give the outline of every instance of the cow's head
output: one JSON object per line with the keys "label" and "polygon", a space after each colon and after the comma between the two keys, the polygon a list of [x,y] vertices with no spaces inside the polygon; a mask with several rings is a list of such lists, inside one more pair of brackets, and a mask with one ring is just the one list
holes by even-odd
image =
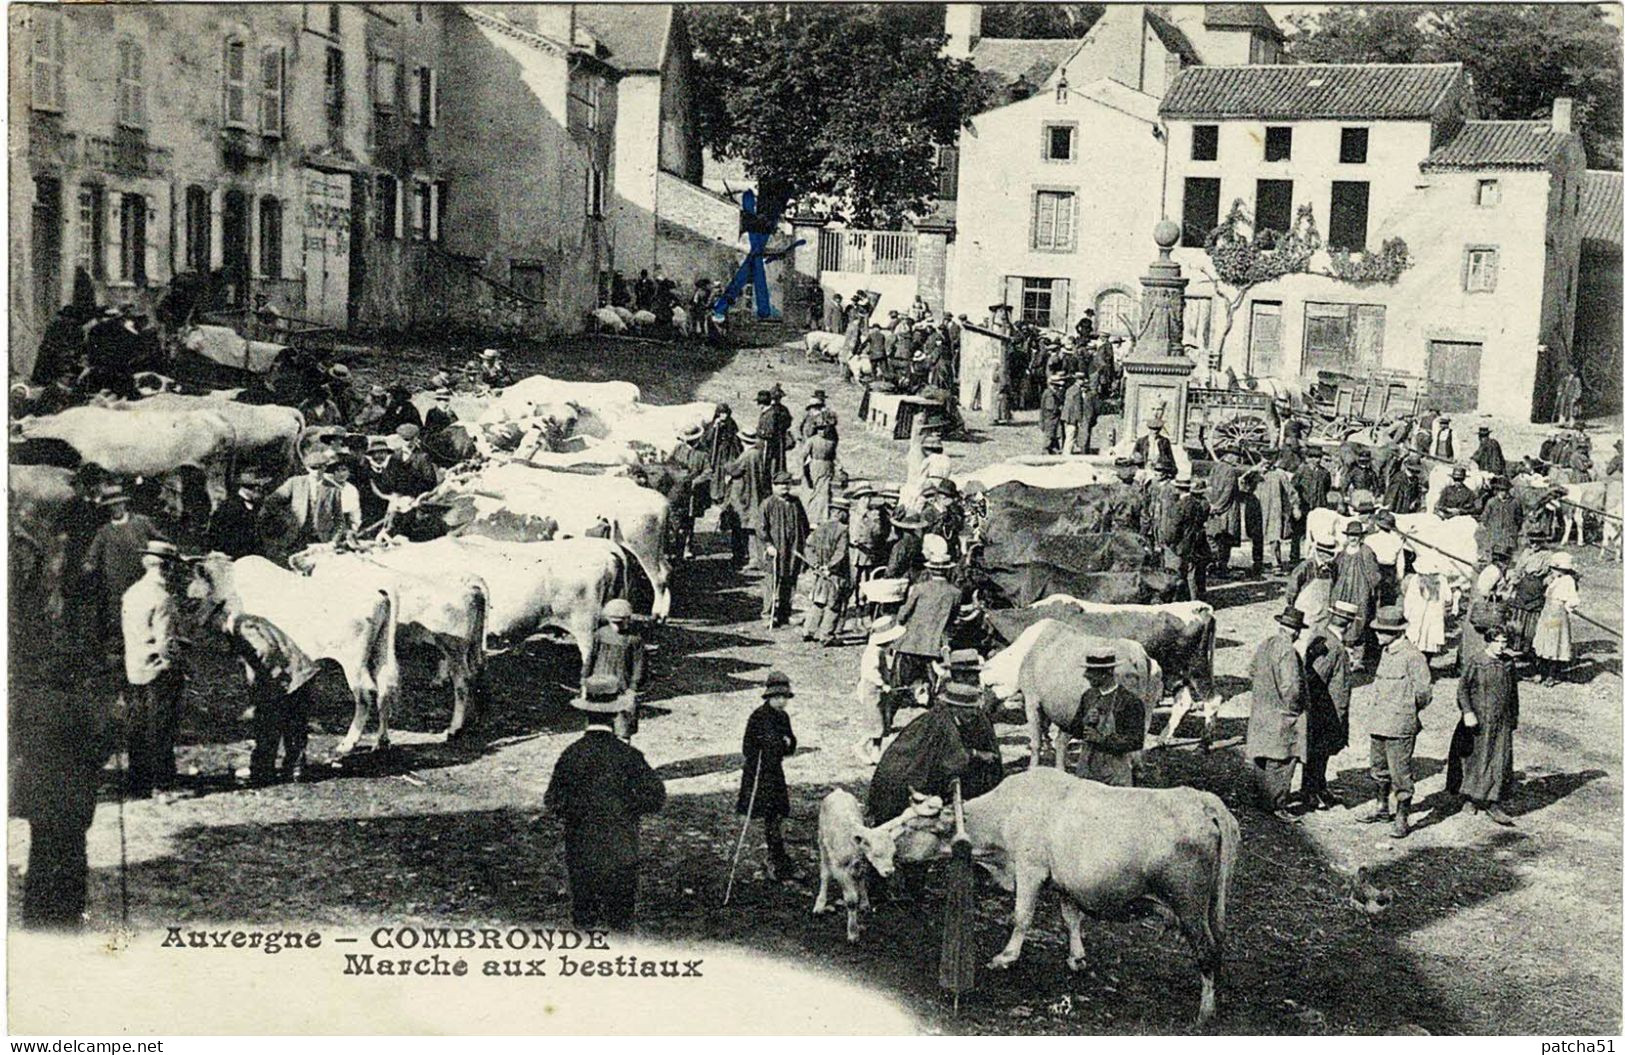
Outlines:
{"label": "cow's head", "polygon": [[880,876],[889,877],[895,872],[896,842],[892,832],[885,828],[861,828],[854,835],[854,840],[861,852]]}
{"label": "cow's head", "polygon": [[192,573],[185,586],[185,594],[198,624],[205,626],[215,625],[240,608],[241,602],[237,592],[231,558],[221,552],[213,552],[205,556],[188,562]]}
{"label": "cow's head", "polygon": [[893,843],[893,862],[899,860],[911,862],[930,860],[947,853],[950,841],[955,830],[955,822],[951,811],[946,809],[940,796],[929,796],[911,789],[911,804],[896,818],[877,829],[887,831]]}

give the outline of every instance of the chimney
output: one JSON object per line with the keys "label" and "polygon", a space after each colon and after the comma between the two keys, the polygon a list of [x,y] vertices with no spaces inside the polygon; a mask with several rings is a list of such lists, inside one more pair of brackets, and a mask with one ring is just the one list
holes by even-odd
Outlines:
{"label": "chimney", "polygon": [[1572,133],[1573,99],[1564,97],[1555,99],[1552,104],[1551,123],[1551,129],[1553,133],[1562,134]]}
{"label": "chimney", "polygon": [[945,31],[947,40],[942,53],[946,58],[968,59],[981,36],[982,8],[980,4],[968,3],[948,3],[945,9]]}

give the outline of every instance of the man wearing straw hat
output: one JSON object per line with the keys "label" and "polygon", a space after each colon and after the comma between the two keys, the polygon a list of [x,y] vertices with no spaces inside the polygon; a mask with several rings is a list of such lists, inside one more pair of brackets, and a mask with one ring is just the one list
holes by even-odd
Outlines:
{"label": "man wearing straw hat", "polygon": [[[1380,608],[1371,625],[1382,652],[1372,685],[1373,695],[1369,719],[1371,772],[1378,789],[1378,807],[1361,821],[1365,823],[1393,822],[1391,837],[1402,840],[1409,834],[1409,809],[1414,792],[1413,759],[1417,735],[1422,727],[1418,715],[1432,699],[1431,675],[1425,658],[1405,635],[1406,621],[1402,608],[1393,605]],[[1390,790],[1394,800],[1390,811]]]}
{"label": "man wearing straw hat", "polygon": [[126,683],[129,797],[141,798],[173,786],[176,776],[174,750],[184,678],[181,663],[182,640],[175,571],[180,558],[178,550],[169,543],[157,539],[146,544],[140,561],[145,574],[127,590],[120,601]]}
{"label": "man wearing straw hat", "polygon": [[723,526],[729,532],[733,564],[736,569],[742,567],[760,568],[761,564],[761,543],[755,532],[758,508],[772,491],[773,472],[767,450],[755,433],[742,430],[737,437],[743,445],[743,451],[730,462],[724,472],[727,496],[722,517]]}
{"label": "man wearing straw hat", "polygon": [[587,725],[582,737],[564,749],[557,760],[545,796],[546,809],[562,818],[573,922],[579,928],[624,931],[633,925],[639,867],[639,817],[662,809],[667,790],[639,750],[615,736],[614,721],[622,709],[618,684],[614,678],[588,677],[583,684],[583,695],[573,706],[586,713]]}
{"label": "man wearing straw hat", "polygon": [[860,662],[859,676],[854,695],[860,708],[877,716],[877,733],[859,746],[860,756],[872,766],[879,760],[881,743],[890,732],[894,709],[887,704],[886,695],[892,688],[895,659],[892,648],[906,631],[889,615],[882,615],[873,620]]}
{"label": "man wearing straw hat", "polygon": [[743,768],[736,809],[747,820],[762,819],[768,853],[767,878],[776,881],[792,880],[797,877],[794,865],[786,851],[783,836],[783,824],[790,811],[790,801],[782,760],[794,754],[798,744],[786,706],[794,696],[788,677],[780,671],[770,671],[766,678],[762,703],[748,718],[742,741]]}
{"label": "man wearing straw hat", "polygon": [[1326,775],[1329,760],[1348,745],[1349,733],[1349,708],[1352,683],[1348,653],[1342,637],[1358,612],[1349,602],[1333,602],[1328,611],[1326,625],[1312,631],[1304,642],[1305,706],[1307,733],[1301,795],[1303,801],[1309,809],[1326,809],[1345,804],[1328,790]]}
{"label": "man wearing straw hat", "polygon": [[1305,690],[1303,662],[1295,643],[1305,630],[1303,615],[1295,608],[1287,608],[1275,617],[1281,629],[1260,644],[1250,665],[1252,702],[1247,725],[1245,754],[1253,765],[1257,788],[1263,807],[1284,823],[1296,823],[1296,818],[1287,810],[1295,764],[1307,757],[1307,724],[1305,720]]}

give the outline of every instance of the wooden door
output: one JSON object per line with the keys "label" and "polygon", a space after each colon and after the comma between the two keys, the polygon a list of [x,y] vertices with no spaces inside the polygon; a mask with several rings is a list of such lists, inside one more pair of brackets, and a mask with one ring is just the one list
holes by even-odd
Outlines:
{"label": "wooden door", "polygon": [[1252,303],[1249,331],[1249,349],[1247,365],[1248,373],[1255,377],[1278,376],[1281,370],[1281,316],[1282,306],[1280,302],[1256,301]]}
{"label": "wooden door", "polygon": [[307,168],[304,183],[304,263],[306,298],[305,314],[309,319],[340,328],[348,326],[351,222],[351,183],[348,175]]}
{"label": "wooden door", "polygon": [[1479,379],[1483,345],[1479,342],[1446,341],[1434,340],[1429,342],[1427,359],[1428,401],[1448,412],[1472,411],[1478,407]]}

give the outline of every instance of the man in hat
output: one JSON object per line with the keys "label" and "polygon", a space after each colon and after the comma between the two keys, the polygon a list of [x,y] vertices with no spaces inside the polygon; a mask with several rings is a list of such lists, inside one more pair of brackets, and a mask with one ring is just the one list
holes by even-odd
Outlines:
{"label": "man in hat", "polygon": [[1063,436],[1063,415],[1066,377],[1059,373],[1053,373],[1049,377],[1039,401],[1039,423],[1042,446],[1040,453],[1048,454],[1060,453]]}
{"label": "man in hat", "polygon": [[1422,474],[1422,458],[1412,454],[1404,460],[1401,471],[1394,476],[1387,488],[1384,501],[1385,506],[1396,515],[1409,514],[1423,511],[1426,489],[1426,482]]}
{"label": "man in hat", "polygon": [[802,446],[802,456],[799,470],[801,481],[808,489],[808,514],[811,524],[821,524],[829,517],[831,501],[835,494],[837,443],[833,425],[826,425],[820,417],[817,427]]}
{"label": "man in hat", "polygon": [[704,514],[710,503],[710,463],[703,445],[705,426],[695,424],[680,433],[670,461],[677,477],[671,496],[675,527],[672,551],[685,559],[692,557],[692,542],[695,523]]}
{"label": "man in hat", "polygon": [[1477,430],[1478,446],[1472,457],[1472,461],[1480,470],[1493,476],[1505,473],[1507,463],[1499,442],[1492,437],[1490,428],[1486,425],[1480,425]]}
{"label": "man in hat", "polygon": [[1364,544],[1375,556],[1380,574],[1377,602],[1378,606],[1399,603],[1400,586],[1405,577],[1407,568],[1407,552],[1404,541],[1398,533],[1396,519],[1392,511],[1384,509],[1374,512],[1373,523],[1363,538]]}
{"label": "man in hat", "polygon": [[[870,362],[872,378],[890,380],[889,366],[890,346],[896,340],[892,331],[878,326],[871,326],[865,336],[860,336],[866,356]],[[851,327],[861,329],[860,325],[855,319]]]}
{"label": "man in hat", "polygon": [[1368,637],[1369,624],[1377,607],[1378,593],[1382,577],[1375,553],[1364,543],[1365,527],[1359,520],[1352,520],[1344,528],[1345,542],[1343,550],[1336,557],[1333,566],[1333,582],[1330,598],[1332,602],[1343,601],[1352,605],[1356,612],[1343,639],[1351,650],[1351,668],[1358,672],[1366,667],[1366,653],[1372,647]]}
{"label": "man in hat", "polygon": [[1330,507],[1329,496],[1332,489],[1332,475],[1326,465],[1324,452],[1317,449],[1312,449],[1305,454],[1301,463],[1293,474],[1293,483],[1297,496],[1299,507],[1304,517],[1312,510]]}
{"label": "man in hat", "polygon": [[1205,529],[1208,518],[1208,506],[1206,500],[1207,481],[1183,479],[1176,482],[1179,498],[1175,507],[1171,534],[1168,545],[1176,559],[1183,599],[1193,601],[1204,601],[1206,597],[1207,568],[1212,558]]}
{"label": "man in hat", "polygon": [[[1393,819],[1393,838],[1405,838],[1409,831],[1409,807],[1414,793],[1413,760],[1417,733],[1422,729],[1418,714],[1430,702],[1432,694],[1431,676],[1426,659],[1405,635],[1406,623],[1403,610],[1395,604],[1380,609],[1371,625],[1382,653],[1372,685],[1371,711],[1367,724],[1371,737],[1370,758],[1372,775],[1378,786],[1378,808],[1362,820],[1369,824]],[[1389,806],[1390,788],[1395,798],[1392,813]]]}
{"label": "man in hat", "polygon": [[605,604],[603,611],[604,624],[595,630],[593,656],[587,677],[614,678],[622,705],[622,714],[616,718],[616,732],[624,739],[629,739],[637,730],[637,712],[636,693],[643,680],[645,665],[645,646],[642,636],[631,630],[633,611],[629,602],[622,598],[614,598]]}
{"label": "man in hat", "polygon": [[1280,629],[1262,642],[1253,657],[1250,668],[1252,703],[1247,725],[1245,752],[1253,767],[1259,795],[1264,808],[1280,820],[1294,824],[1296,819],[1287,811],[1295,765],[1308,755],[1303,663],[1296,642],[1306,629],[1301,611],[1289,607],[1275,617]]}
{"label": "man in hat", "polygon": [[875,569],[884,567],[888,558],[891,533],[891,522],[889,512],[884,502],[878,500],[878,491],[868,482],[858,482],[845,493],[851,504],[849,539],[852,580],[856,584],[866,581]]}
{"label": "man in hat", "polygon": [[1209,518],[1206,524],[1206,530],[1213,555],[1213,574],[1220,576],[1228,574],[1232,550],[1239,540],[1241,527],[1241,511],[1239,497],[1240,470],[1238,453],[1233,446],[1225,445],[1215,453],[1210,447],[1213,463],[1208,479]]}
{"label": "man in hat", "polygon": [[[899,815],[909,805],[911,792],[940,796],[951,803],[954,779],[960,779],[962,796],[968,800],[993,789],[1002,779],[1003,769],[993,728],[981,706],[981,693],[972,674],[949,679],[926,712],[907,724],[882,754],[869,784],[865,811],[871,823],[882,823]],[[905,880],[905,886],[917,886],[917,874]]]}
{"label": "man in hat", "polygon": [[756,512],[755,528],[766,563],[767,574],[763,582],[763,619],[774,627],[786,625],[791,613],[791,601],[800,565],[804,559],[803,550],[809,531],[806,515],[799,500],[791,494],[791,480],[787,473],[780,471],[774,476],[771,495],[761,503]]}
{"label": "man in hat", "polygon": [[290,528],[289,551],[296,551],[313,544],[333,542],[347,534],[360,520],[360,493],[346,480],[341,481],[335,471],[339,463],[338,457],[326,448],[319,448],[305,458],[308,473],[285,480],[266,500],[267,515],[285,516]]}
{"label": "man in hat", "polygon": [[280,628],[261,616],[240,612],[228,612],[222,605],[206,617],[210,626],[226,636],[235,655],[241,661],[254,713],[252,730],[254,742],[248,772],[249,783],[258,786],[274,783],[278,773],[277,758],[280,747],[283,759],[281,779],[294,782],[302,777],[313,691],[311,682],[318,670],[316,663]]}
{"label": "man in hat", "polygon": [[239,473],[236,491],[222,500],[211,513],[206,533],[206,544],[209,550],[225,553],[234,559],[259,553],[262,546],[259,528],[259,518],[264,498],[265,478],[259,471],[249,467]]}
{"label": "man in hat", "polygon": [[624,931],[633,925],[639,867],[639,818],[644,814],[659,812],[666,800],[666,789],[641,752],[615,735],[614,720],[622,711],[619,688],[613,678],[596,677],[585,679],[582,698],[573,704],[586,713],[586,732],[560,754],[546,792],[545,807],[562,818],[573,921],[578,928]]}
{"label": "man in hat", "polygon": [[762,564],[760,542],[755,533],[756,515],[761,503],[771,494],[773,473],[767,451],[754,432],[737,432],[737,440],[743,445],[741,451],[722,469],[724,506],[720,515],[721,527],[729,534],[732,566],[736,569],[746,566],[758,570]]}
{"label": "man in hat", "polygon": [[912,584],[896,619],[906,632],[894,648],[899,658],[898,680],[901,684],[914,685],[926,680],[931,664],[941,657],[947,644],[947,632],[959,615],[961,590],[946,579],[952,567],[944,545],[941,550],[927,555],[924,578]]}
{"label": "man in hat", "polygon": [[1290,549],[1296,549],[1297,537],[1294,530],[1299,514],[1296,492],[1291,474],[1282,466],[1277,452],[1268,452],[1265,456],[1266,469],[1255,487],[1255,496],[1259,504],[1263,553],[1267,557],[1271,574],[1278,577],[1283,571],[1282,543],[1286,543]]}
{"label": "man in hat", "polygon": [[786,707],[794,695],[788,677],[779,671],[770,671],[766,679],[762,703],[748,718],[742,741],[743,769],[736,810],[748,819],[762,819],[768,852],[767,877],[775,881],[796,879],[796,870],[784,846],[783,825],[791,810],[783,759],[794,754],[798,745]]}
{"label": "man in hat", "polygon": [[1081,453],[1078,446],[1080,429],[1083,418],[1083,403],[1085,392],[1085,380],[1083,374],[1074,372],[1063,375],[1065,386],[1061,414],[1063,433],[1060,453],[1073,454]]}
{"label": "man in hat", "polygon": [[824,306],[822,327],[825,332],[840,334],[845,332],[845,310],[840,293],[834,293],[830,301]]}
{"label": "man in hat", "polygon": [[923,562],[923,535],[925,524],[919,514],[899,511],[891,516],[891,525],[896,531],[896,538],[891,542],[882,576],[889,579],[905,578],[913,581],[919,575]]}
{"label": "man in hat", "polygon": [[1352,505],[1356,492],[1362,491],[1373,495],[1382,488],[1381,480],[1374,468],[1373,455],[1369,447],[1358,447],[1356,451],[1354,464],[1347,470],[1342,488],[1346,501]]}
{"label": "man in hat", "polygon": [[1081,744],[1076,776],[1119,787],[1130,787],[1134,785],[1133,759],[1144,747],[1146,716],[1144,702],[1119,683],[1116,670],[1117,658],[1114,650],[1091,650],[1084,658],[1084,669],[1088,684],[1081,696],[1071,721],[1065,725],[1065,731],[1079,740]]}
{"label": "man in hat", "polygon": [[1177,467],[1171,442],[1165,431],[1165,425],[1160,414],[1151,419],[1147,426],[1146,434],[1136,440],[1134,449],[1136,458],[1144,467],[1160,471],[1165,467]]}
{"label": "man in hat", "polygon": [[395,429],[401,445],[378,474],[378,488],[385,495],[392,498],[401,497],[414,498],[433,490],[440,478],[432,458],[422,445],[423,430],[409,423],[404,423]]}
{"label": "man in hat", "polygon": [[173,786],[176,775],[174,748],[184,677],[181,665],[182,638],[178,596],[179,553],[173,545],[160,539],[147,542],[141,557],[142,576],[121,596],[121,617],[126,683],[129,794],[137,799]]}
{"label": "man in hat", "polygon": [[987,706],[988,701],[980,683],[980,674],[983,664],[982,656],[973,648],[953,650],[947,658],[947,679],[939,695],[948,712],[968,759],[965,769],[960,775],[962,796],[967,800],[992,791],[1003,779],[1003,769],[997,733]]}
{"label": "man in hat", "polygon": [[858,746],[860,755],[870,766],[879,761],[881,743],[891,731],[891,721],[896,709],[887,702],[887,694],[893,691],[895,676],[895,658],[893,647],[906,631],[889,614],[875,617],[870,625],[868,637],[860,661],[858,682],[855,688],[855,697],[860,709],[877,716],[877,733]]}
{"label": "man in hat", "polygon": [[1463,796],[1470,811],[1482,813],[1497,824],[1510,827],[1515,823],[1500,807],[1513,775],[1513,734],[1517,727],[1519,706],[1517,678],[1507,630],[1498,604],[1475,609],[1474,627],[1486,638],[1482,651],[1463,662],[1457,697],[1461,718],[1451,740],[1447,760],[1446,792]]}
{"label": "man in hat", "polygon": [[[1310,625],[1317,626],[1324,618],[1330,604],[1330,593],[1336,547],[1330,543],[1317,542],[1312,547],[1309,556],[1300,562],[1286,578],[1283,590],[1283,599],[1287,607],[1297,607]],[[1318,589],[1310,589],[1316,583],[1321,584]]]}
{"label": "man in hat", "polygon": [[785,470],[788,464],[787,459],[789,450],[795,447],[796,441],[793,431],[793,414],[783,403],[785,392],[781,385],[776,382],[769,391],[771,401],[768,409],[772,416],[772,430],[771,434],[758,429],[758,434],[769,440],[769,449],[774,458],[775,471]]}
{"label": "man in hat", "polygon": [[97,497],[97,506],[108,511],[109,519],[94,534],[86,551],[82,569],[86,583],[100,600],[97,623],[105,646],[115,650],[121,641],[120,626],[122,598],[127,590],[143,576],[148,545],[163,536],[149,516],[129,511],[130,500],[122,485],[110,483],[102,488]]}
{"label": "man in hat", "polygon": [[1086,345],[1094,340],[1096,333],[1096,322],[1094,309],[1086,308],[1076,325],[1075,333],[1079,342]]}
{"label": "man in hat", "polygon": [[815,578],[809,600],[815,609],[806,621],[803,641],[811,641],[816,638],[826,647],[835,645],[851,589],[849,522],[851,500],[843,494],[836,494],[830,501],[831,516],[816,527],[807,538],[805,550],[806,563]]}
{"label": "man in hat", "polygon": [[801,440],[806,440],[822,430],[827,406],[827,396],[824,389],[816,387],[808,400],[804,412],[797,426],[797,433]]}
{"label": "man in hat", "polygon": [[1572,427],[1580,416],[1583,391],[1583,382],[1577,370],[1570,366],[1565,370],[1563,378],[1558,387],[1556,403],[1556,415],[1559,426]]}
{"label": "man in hat", "polygon": [[376,524],[386,516],[389,506],[389,496],[383,491],[383,476],[394,453],[392,447],[383,435],[368,436],[364,457],[360,459],[352,472],[352,482],[359,493],[362,523],[367,525]]}
{"label": "man in hat", "polygon": [[501,351],[493,348],[487,348],[480,353],[479,381],[492,388],[503,388],[512,384],[514,379],[511,371],[503,359]]}
{"label": "man in hat", "polygon": [[1328,790],[1326,772],[1329,760],[1348,745],[1350,696],[1352,686],[1349,656],[1342,639],[1357,613],[1349,602],[1334,602],[1328,611],[1326,624],[1302,638],[1306,727],[1306,750],[1301,790],[1301,798],[1310,809],[1325,809],[1344,804]]}
{"label": "man in hat", "polygon": [[1449,461],[1454,459],[1453,431],[1450,416],[1441,414],[1434,420],[1429,451],[1434,458]]}
{"label": "man in hat", "polygon": [[1616,438],[1613,445],[1613,453],[1606,465],[1604,478],[1612,478],[1618,476],[1622,470],[1622,464],[1625,464],[1625,455],[1622,455],[1622,450],[1625,450],[1625,441]]}
{"label": "man in hat", "polygon": [[450,408],[451,391],[449,377],[439,373],[435,386],[431,389],[434,403],[423,416],[422,433],[426,436],[433,436],[457,423],[458,418]]}
{"label": "man in hat", "polygon": [[1462,465],[1457,465],[1451,468],[1451,483],[1442,489],[1433,509],[1434,515],[1446,519],[1456,516],[1476,516],[1479,510],[1479,497],[1466,485],[1467,469]]}

